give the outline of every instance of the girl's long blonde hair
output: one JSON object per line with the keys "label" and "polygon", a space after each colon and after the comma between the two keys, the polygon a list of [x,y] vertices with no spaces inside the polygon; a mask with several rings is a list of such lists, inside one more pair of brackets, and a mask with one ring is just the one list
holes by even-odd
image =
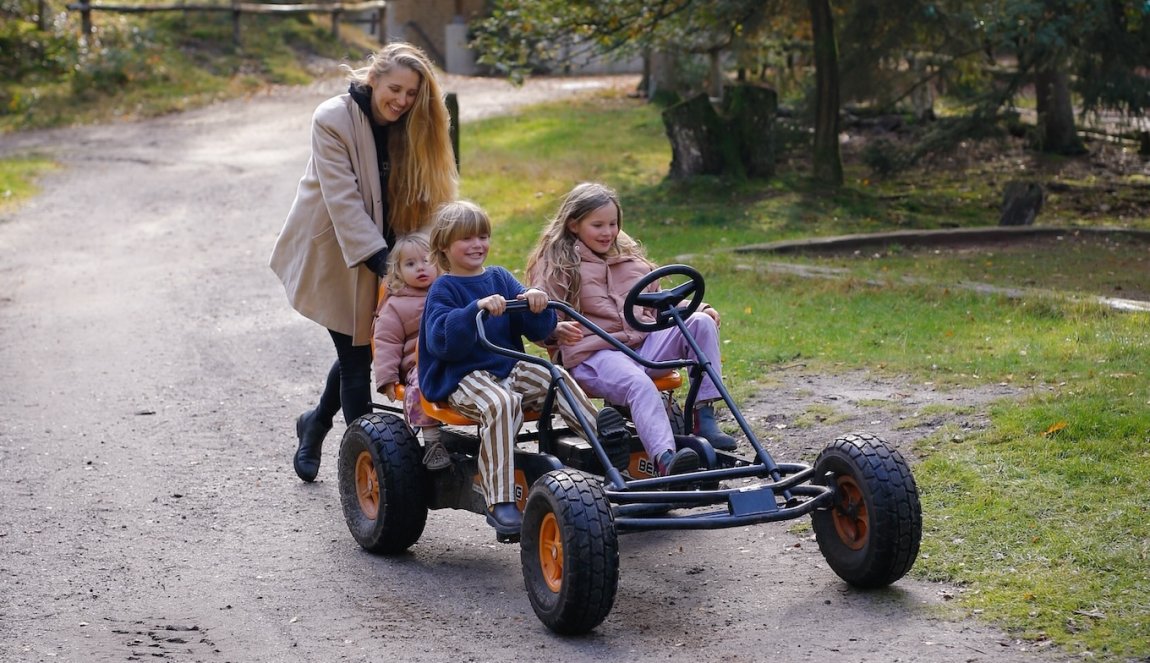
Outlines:
{"label": "girl's long blonde hair", "polygon": [[[578,221],[604,205],[613,204],[617,212],[620,231],[614,244],[608,252],[608,256],[632,256],[650,264],[640,243],[623,231],[623,216],[617,193],[601,183],[585,182],[575,186],[564,198],[555,216],[548,221],[528,259],[526,270],[526,277],[530,285],[546,289],[544,285],[549,280],[564,290],[563,301],[580,311],[579,301],[581,285],[580,270],[580,257],[575,249],[576,235],[568,229],[568,223]],[[559,293],[548,292],[553,297]]]}
{"label": "girl's long blonde hair", "polygon": [[366,66],[354,69],[347,65],[341,65],[350,82],[363,86],[372,86],[382,76],[398,66],[409,69],[419,75],[421,83],[412,107],[390,127],[388,145],[389,158],[393,166],[388,181],[389,225],[398,236],[429,227],[432,212],[442,204],[456,198],[458,175],[450,134],[450,119],[443,93],[430,60],[417,46],[395,41],[370,56]]}
{"label": "girl's long blonde hair", "polygon": [[386,277],[386,284],[389,294],[394,294],[406,285],[399,271],[404,252],[409,248],[413,248],[429,256],[431,252],[428,234],[417,232],[398,236],[390,248],[388,256],[388,273]]}
{"label": "girl's long blonde hair", "polygon": [[449,273],[452,269],[447,253],[452,243],[458,239],[480,235],[491,235],[492,225],[489,216],[481,207],[469,201],[459,200],[444,204],[436,210],[430,236],[431,254],[441,273]]}

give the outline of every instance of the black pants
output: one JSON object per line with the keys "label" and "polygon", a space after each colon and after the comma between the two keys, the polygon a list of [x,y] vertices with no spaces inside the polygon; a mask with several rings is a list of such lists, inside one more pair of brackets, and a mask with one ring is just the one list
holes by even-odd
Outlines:
{"label": "black pants", "polygon": [[371,412],[371,345],[356,346],[352,344],[352,337],[328,329],[335,346],[337,358],[328,373],[324,388],[317,407],[317,414],[320,421],[330,422],[341,408],[346,424],[350,424],[354,419]]}

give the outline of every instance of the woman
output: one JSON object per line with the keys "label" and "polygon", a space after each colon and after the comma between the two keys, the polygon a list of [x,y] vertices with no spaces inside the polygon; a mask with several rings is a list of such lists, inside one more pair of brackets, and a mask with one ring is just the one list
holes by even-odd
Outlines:
{"label": "woman", "polygon": [[320,464],[322,443],[341,407],[346,424],[371,411],[371,356],[372,324],[380,278],[385,274],[389,249],[396,236],[427,229],[433,211],[442,203],[455,199],[458,178],[449,132],[449,118],[441,90],[427,55],[408,43],[392,43],[371,56],[366,66],[356,69],[342,65],[350,83],[348,92],[323,102],[312,116],[312,151],[293,204],[271,255],[270,266],[283,282],[291,305],[301,314],[325,327],[334,341],[337,359],[329,371],[318,405],[299,416],[295,425],[299,443],[294,462],[295,472],[307,483],[315,480]]}

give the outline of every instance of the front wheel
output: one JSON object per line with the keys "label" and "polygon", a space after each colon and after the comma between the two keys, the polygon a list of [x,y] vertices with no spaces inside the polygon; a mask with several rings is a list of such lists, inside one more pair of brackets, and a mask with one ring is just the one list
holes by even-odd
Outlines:
{"label": "front wheel", "polygon": [[556,469],[537,480],[530,491],[524,514],[521,535],[521,561],[526,589],[534,611],[543,624],[556,633],[570,635],[587,633],[603,621],[612,608],[617,589],[619,572],[618,541],[610,505],[599,485],[584,474]]}
{"label": "front wheel", "polygon": [[919,550],[922,526],[921,507],[916,485],[907,463],[898,451],[890,448],[881,438],[863,433],[855,433],[838,438],[821,452],[815,463],[816,479],[834,488],[835,500],[832,507],[812,512],[812,524],[820,550],[831,568],[846,582],[862,588],[875,588],[888,585],[899,579],[912,567]]}
{"label": "front wheel", "polygon": [[365,549],[373,553],[392,554],[404,551],[419,539],[425,526],[428,510],[425,496],[426,476],[417,439],[403,420],[394,415],[372,413],[356,419],[345,432],[339,454],[338,472],[340,496],[346,522],[353,537]]}

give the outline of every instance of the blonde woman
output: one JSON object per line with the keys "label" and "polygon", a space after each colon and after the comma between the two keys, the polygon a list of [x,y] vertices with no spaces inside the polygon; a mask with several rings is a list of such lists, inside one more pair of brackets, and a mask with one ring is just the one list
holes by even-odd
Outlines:
{"label": "blonde woman", "polygon": [[370,56],[366,65],[357,69],[344,65],[350,83],[348,92],[322,102],[313,114],[311,138],[312,151],[292,205],[272,253],[270,266],[283,282],[289,302],[296,311],[327,329],[334,343],[337,359],[328,372],[325,386],[316,406],[299,416],[295,424],[299,444],[292,464],[302,481],[313,482],[319,471],[322,443],[340,409],[347,424],[370,411],[372,322],[380,278],[386,274],[389,249],[397,236],[428,228],[433,210],[456,196],[458,176],[449,133],[449,118],[443,95],[430,61],[422,51],[407,43],[392,43]]}

